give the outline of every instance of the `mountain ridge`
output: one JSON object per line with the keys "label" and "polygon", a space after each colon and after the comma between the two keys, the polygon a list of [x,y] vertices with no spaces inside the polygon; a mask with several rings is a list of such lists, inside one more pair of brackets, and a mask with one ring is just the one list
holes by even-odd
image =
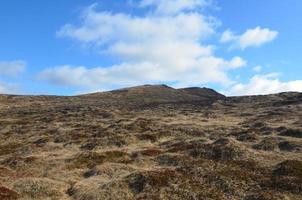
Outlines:
{"label": "mountain ridge", "polygon": [[205,87],[194,87],[178,88],[174,88],[164,84],[154,84],[156,85],[148,84],[144,84],[146,85],[141,85],[116,89],[112,90],[97,92],[88,93],[73,95],[56,95],[38,94],[34,95],[28,94],[18,94],[0,93],[0,96],[18,96],[35,97],[39,96],[52,97],[76,97],[80,96],[93,95],[107,93],[123,92],[123,91],[148,88],[156,88],[160,89],[161,88],[165,88],[177,90],[181,90],[190,92],[194,93],[194,91],[199,90],[202,92],[206,92],[210,93],[215,94],[222,97],[235,97],[256,96],[262,96],[288,94],[298,94],[302,92],[293,91],[281,92],[266,94],[243,95],[227,96],[218,92],[215,90],[211,88]]}

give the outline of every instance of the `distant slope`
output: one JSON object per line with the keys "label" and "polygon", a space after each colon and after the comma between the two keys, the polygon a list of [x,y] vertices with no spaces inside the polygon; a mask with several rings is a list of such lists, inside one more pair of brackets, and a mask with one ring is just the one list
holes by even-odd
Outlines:
{"label": "distant slope", "polygon": [[131,108],[138,106],[145,106],[163,104],[191,104],[207,105],[219,100],[224,100],[225,103],[241,103],[246,104],[274,106],[298,104],[302,101],[302,93],[291,92],[267,95],[244,96],[234,97],[227,97],[219,93],[212,89],[206,88],[200,88],[196,87],[177,89],[164,85],[143,85],[139,86],[126,88],[105,92],[101,92],[75,96],[47,96],[43,95],[39,96],[3,95],[0,94],[0,107],[11,105],[15,107],[30,106],[28,107],[39,105],[41,106],[46,105],[59,106],[64,105],[64,107],[71,105],[80,107],[93,105],[104,106],[113,106],[124,107],[131,106]]}
{"label": "distant slope", "polygon": [[224,99],[227,97],[219,93],[212,89],[208,88],[191,87],[189,88],[178,89],[181,91],[184,91],[192,95],[193,95],[205,98],[216,99]]}
{"label": "distant slope", "polygon": [[213,90],[200,88],[195,90],[187,89],[175,89],[171,87],[164,85],[145,85],[141,86],[127,88],[106,92],[89,94],[81,96],[81,97],[97,99],[102,100],[109,101],[113,103],[116,102],[123,103],[140,104],[138,105],[145,104],[171,103],[179,103],[202,102],[207,102],[220,99],[225,98],[224,96],[220,94]]}

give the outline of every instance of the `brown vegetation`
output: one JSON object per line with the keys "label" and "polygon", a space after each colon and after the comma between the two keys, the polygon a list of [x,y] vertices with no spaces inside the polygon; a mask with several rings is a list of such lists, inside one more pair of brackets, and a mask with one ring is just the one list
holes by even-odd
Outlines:
{"label": "brown vegetation", "polygon": [[301,137],[302,95],[298,93],[285,93],[264,96],[226,97],[212,90],[205,88],[174,89],[163,85],[153,86],[148,85],[137,87],[73,97],[39,96],[20,96],[0,95],[0,199],[79,200],[104,200],[108,199],[143,200],[169,199],[180,200],[302,200],[302,141]]}

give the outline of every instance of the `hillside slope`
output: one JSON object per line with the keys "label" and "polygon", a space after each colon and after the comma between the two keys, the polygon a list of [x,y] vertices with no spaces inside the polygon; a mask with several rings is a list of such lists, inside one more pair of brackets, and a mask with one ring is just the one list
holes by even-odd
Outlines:
{"label": "hillside slope", "polygon": [[285,93],[270,95],[238,97],[226,97],[210,89],[204,88],[194,88],[176,89],[163,85],[145,85],[106,92],[69,97],[51,96],[26,96],[0,95],[0,199],[59,199],[88,200],[111,199],[158,199],[255,200],[297,200],[302,198],[302,93]]}

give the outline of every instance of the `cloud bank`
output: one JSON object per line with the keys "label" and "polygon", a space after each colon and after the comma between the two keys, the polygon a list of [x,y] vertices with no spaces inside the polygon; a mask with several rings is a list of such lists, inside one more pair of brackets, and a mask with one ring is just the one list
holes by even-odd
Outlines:
{"label": "cloud bank", "polygon": [[95,50],[102,56],[111,56],[115,58],[120,62],[112,66],[102,66],[94,67],[65,65],[47,69],[39,74],[38,78],[57,85],[68,86],[86,87],[90,89],[110,89],[148,83],[160,83],[164,82],[173,86],[184,86],[198,85],[208,83],[217,83],[225,85],[231,84],[232,80],[229,77],[228,72],[246,65],[246,61],[238,56],[227,59],[215,56],[214,51],[214,46],[204,44],[205,40],[215,34],[216,22],[213,18],[205,16],[197,10],[209,5],[207,1],[197,0],[173,0],[169,1],[157,0],[142,0],[137,7],[141,8],[148,8],[149,11],[143,16],[131,15],[123,13],[112,13],[97,10],[97,5],[95,4],[82,11],[79,24],[65,24],[57,33],[57,37],[70,38],[82,45],[89,47]]}
{"label": "cloud bank", "polygon": [[212,82],[227,83],[231,84],[231,82],[226,75],[226,71],[240,67],[245,65],[245,61],[238,57],[236,57],[229,61],[226,61],[222,59],[213,57],[205,57],[198,60],[199,64],[203,66],[211,66],[211,68],[193,67],[189,69],[179,69],[176,71],[172,68],[163,67],[159,64],[145,62],[133,63],[127,63],[106,67],[99,67],[89,68],[82,66],[75,66],[65,65],[47,69],[43,71],[38,75],[38,79],[42,80],[46,80],[50,83],[55,85],[67,87],[76,87],[87,88],[91,90],[106,90],[128,86],[166,82],[170,82],[176,87],[184,87],[188,85],[195,85],[203,83]]}
{"label": "cloud bank", "polygon": [[269,94],[283,92],[289,91],[302,92],[302,80],[298,80],[285,82],[280,81],[278,77],[280,75],[275,73],[270,73],[272,74],[261,75],[257,75],[253,76],[247,84],[236,84],[231,88],[229,92],[226,93],[229,95],[250,95],[265,94]]}

